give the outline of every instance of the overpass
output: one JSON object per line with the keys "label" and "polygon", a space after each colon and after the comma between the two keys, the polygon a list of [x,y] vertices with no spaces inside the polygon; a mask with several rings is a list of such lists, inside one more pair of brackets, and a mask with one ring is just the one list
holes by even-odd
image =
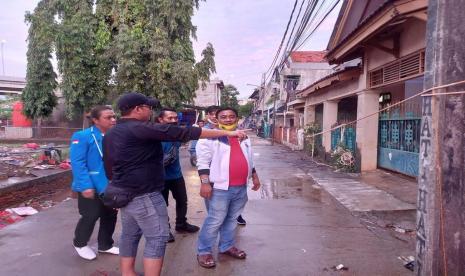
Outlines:
{"label": "overpass", "polygon": [[26,85],[26,78],[7,76],[0,76],[0,95],[2,95],[21,94]]}

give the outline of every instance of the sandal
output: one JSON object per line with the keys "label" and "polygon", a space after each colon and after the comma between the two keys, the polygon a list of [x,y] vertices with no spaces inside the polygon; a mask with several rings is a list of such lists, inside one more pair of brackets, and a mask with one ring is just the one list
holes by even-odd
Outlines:
{"label": "sandal", "polygon": [[212,268],[216,266],[216,264],[212,255],[213,254],[207,254],[203,255],[197,255],[197,260],[200,266],[206,268]]}
{"label": "sandal", "polygon": [[245,259],[247,255],[246,254],[244,251],[237,249],[239,248],[233,247],[228,250],[224,252],[221,252],[221,254],[229,255],[230,256],[237,259]]}

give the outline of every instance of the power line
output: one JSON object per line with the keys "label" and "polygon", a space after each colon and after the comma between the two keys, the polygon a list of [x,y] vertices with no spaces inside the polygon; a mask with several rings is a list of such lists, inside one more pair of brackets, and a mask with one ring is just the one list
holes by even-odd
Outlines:
{"label": "power line", "polygon": [[[300,7],[296,18],[290,34],[285,47],[284,49],[284,53],[286,53],[288,49],[289,45],[289,44],[291,40],[290,38],[293,37],[295,28],[299,19],[303,6],[305,2],[305,0],[303,0]],[[279,62],[282,63],[282,60]]]}
{"label": "power line", "polygon": [[315,27],[310,33],[297,47],[297,49],[301,47],[313,34],[326,19],[329,15],[333,11],[340,1],[341,0],[336,0],[332,6],[329,10],[330,11],[327,11],[323,17]]}
{"label": "power line", "polygon": [[[292,41],[291,46],[290,48],[286,49],[284,51],[279,64],[276,68],[281,66],[285,61],[297,42],[300,38],[305,29],[306,26],[315,8],[318,3],[318,0],[309,0],[311,1],[307,3],[307,6],[298,28],[294,36],[294,37],[289,36],[287,45],[288,44]],[[275,72],[270,72],[270,74],[268,74],[266,78],[266,83],[268,80],[268,78],[272,76]],[[296,22],[297,24],[297,19]]]}
{"label": "power line", "polygon": [[[275,70],[283,65],[289,57],[292,52],[303,46],[327,18],[339,3],[341,0],[334,0],[328,5],[328,1],[312,0],[308,0],[308,2],[304,12],[299,22],[300,15],[306,0],[302,0],[297,16],[294,21],[294,24],[290,33],[287,39],[286,45],[282,52],[281,50],[287,35],[288,30],[291,23],[296,6],[298,1],[296,0],[290,17],[286,27],[286,30],[283,36],[280,44],[272,63],[265,73],[265,83],[269,82],[269,78],[275,74]],[[275,65],[280,55],[281,57],[277,66]],[[296,32],[294,33],[297,24],[299,24]]]}
{"label": "power line", "polygon": [[[340,1],[341,0],[336,0],[331,4],[333,5],[329,5],[330,8],[326,10],[323,16],[322,17],[308,35],[302,40],[301,39],[301,35],[310,29],[311,23],[309,23],[310,19],[305,22],[304,21],[305,26],[300,35],[300,36],[293,41],[293,46],[286,52],[281,60],[281,64],[278,66],[281,66],[287,59],[290,56],[291,52],[296,50],[300,48],[315,32],[319,27],[326,19],[329,15],[334,9]],[[318,15],[321,10],[321,7],[325,4],[322,4],[317,10],[315,14],[313,14],[313,12],[315,8],[315,6],[313,6],[311,10],[313,15],[311,22],[315,22],[315,19]],[[315,3],[313,4],[317,4],[319,3]]]}
{"label": "power line", "polygon": [[272,63],[268,69],[265,74],[267,74],[274,66],[278,58],[285,40],[291,22],[298,2],[298,0],[295,0],[295,1],[290,17],[286,27],[285,32],[282,38],[282,39]]}

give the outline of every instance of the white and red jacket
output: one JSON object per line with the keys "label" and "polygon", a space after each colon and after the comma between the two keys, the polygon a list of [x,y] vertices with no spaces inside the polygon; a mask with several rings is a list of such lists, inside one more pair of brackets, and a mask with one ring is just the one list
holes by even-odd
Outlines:
{"label": "white and red jacket", "polygon": [[[209,139],[199,139],[196,148],[197,164],[199,175],[209,175],[210,182],[214,184],[214,188],[224,190],[228,190],[229,184],[230,152],[231,148],[227,137],[219,137],[221,138]],[[253,156],[250,139],[245,139],[240,142],[240,146],[248,165],[248,175],[247,179],[251,178],[254,169],[253,160]]]}

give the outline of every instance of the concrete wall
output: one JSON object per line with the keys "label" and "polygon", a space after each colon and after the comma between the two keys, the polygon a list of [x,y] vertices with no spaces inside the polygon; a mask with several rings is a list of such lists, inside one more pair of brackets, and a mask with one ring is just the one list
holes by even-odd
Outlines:
{"label": "concrete wall", "polygon": [[218,105],[220,104],[220,100],[221,92],[219,87],[220,81],[216,81],[214,80],[209,83],[207,83],[205,88],[203,88],[201,84],[199,84],[199,88],[195,92],[196,96],[194,100],[194,105],[196,106],[207,107],[213,105]]}
{"label": "concrete wall", "polygon": [[298,91],[303,89],[307,87],[322,78],[334,72],[332,69],[335,66],[332,66],[327,63],[293,63],[289,65],[291,66],[283,69],[280,74],[280,99],[285,100],[287,96],[287,93],[284,88],[284,80],[285,76],[294,75],[300,76],[299,84],[296,89]]}
{"label": "concrete wall", "polygon": [[328,100],[336,100],[355,95],[359,89],[359,81],[357,78],[356,80],[348,81],[336,84],[322,89],[314,92],[307,97],[305,105],[316,105],[324,102]]}

